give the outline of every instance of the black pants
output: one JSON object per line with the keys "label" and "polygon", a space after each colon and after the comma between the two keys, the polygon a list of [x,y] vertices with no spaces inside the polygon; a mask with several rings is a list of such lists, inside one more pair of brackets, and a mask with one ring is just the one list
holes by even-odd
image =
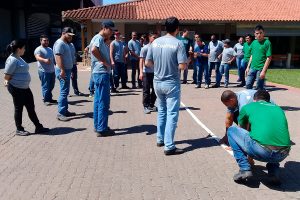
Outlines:
{"label": "black pants", "polygon": [[[135,86],[136,86],[136,78],[137,78],[138,82],[138,86],[141,87],[142,87],[142,82],[139,78],[140,70],[139,65],[139,61],[137,60],[131,60],[132,74],[132,85]],[[138,74],[137,77],[136,76],[136,70],[138,70]]]}
{"label": "black pants", "polygon": [[25,106],[27,110],[29,118],[33,122],[36,127],[40,127],[42,126],[39,122],[37,115],[36,115],[34,102],[33,95],[30,89],[31,88],[25,89],[23,89],[17,88],[9,84],[8,86],[8,90],[10,94],[11,94],[13,98],[14,108],[15,108],[14,115],[15,122],[17,130],[24,130],[24,128],[22,126],[22,117],[23,107]]}
{"label": "black pants", "polygon": [[78,84],[77,80],[78,78],[78,74],[77,65],[73,65],[72,71],[72,75],[71,80],[73,89],[75,94],[79,93]]}
{"label": "black pants", "polygon": [[154,107],[154,106],[156,99],[156,95],[154,89],[153,81],[154,77],[154,73],[144,73],[143,76],[143,103],[144,107]]}

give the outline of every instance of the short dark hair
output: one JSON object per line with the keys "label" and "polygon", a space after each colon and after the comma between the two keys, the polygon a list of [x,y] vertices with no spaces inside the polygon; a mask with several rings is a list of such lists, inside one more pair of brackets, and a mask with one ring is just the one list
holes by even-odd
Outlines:
{"label": "short dark hair", "polygon": [[156,32],[152,32],[152,31],[148,33],[148,37],[149,35],[150,37],[154,35],[158,35],[158,33]]}
{"label": "short dark hair", "polygon": [[264,29],[262,25],[257,25],[254,30],[257,31],[261,30],[264,31]]}
{"label": "short dark hair", "polygon": [[174,33],[179,26],[179,20],[175,17],[170,17],[166,19],[165,24],[166,29],[167,33]]}
{"label": "short dark hair", "polygon": [[40,36],[40,40],[44,39],[48,39],[49,37],[47,35],[43,34]]}
{"label": "short dark hair", "polygon": [[7,49],[6,49],[9,54],[13,53],[17,53],[16,52],[18,48],[23,48],[26,44],[26,40],[24,39],[19,39],[17,40],[13,40],[7,47]]}
{"label": "short dark hair", "polygon": [[267,102],[270,102],[270,96],[269,92],[268,92],[265,90],[258,90],[254,95],[253,99],[256,101],[261,100],[263,100]]}
{"label": "short dark hair", "polygon": [[183,33],[185,33],[189,31],[187,28],[184,28],[183,31]]}
{"label": "short dark hair", "polygon": [[224,102],[226,102],[231,99],[234,98],[236,98],[236,94],[232,91],[230,90],[226,90],[222,93],[221,97],[221,101]]}

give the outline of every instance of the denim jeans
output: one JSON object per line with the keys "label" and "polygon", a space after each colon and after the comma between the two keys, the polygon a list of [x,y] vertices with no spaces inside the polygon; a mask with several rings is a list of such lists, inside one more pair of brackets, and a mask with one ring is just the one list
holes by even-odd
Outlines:
{"label": "denim jeans", "polygon": [[122,86],[124,86],[126,85],[126,73],[124,63],[119,62],[115,62],[115,65],[113,70],[114,74],[113,75],[115,88],[118,88],[119,86],[119,81],[121,77],[121,79]]}
{"label": "denim jeans", "polygon": [[247,67],[248,63],[245,59],[242,59],[240,68],[239,69],[239,76],[242,84],[245,84],[245,71]]}
{"label": "denim jeans", "polygon": [[44,72],[40,70],[38,70],[38,73],[40,81],[41,81],[42,93],[44,101],[45,102],[50,102],[52,99],[52,90],[54,89],[55,83],[55,74],[54,72],[50,73]]}
{"label": "denim jeans", "polygon": [[78,78],[78,74],[77,65],[73,65],[72,72],[71,80],[73,89],[75,94],[79,93],[78,84],[77,80]]}
{"label": "denim jeans", "polygon": [[220,78],[220,69],[219,71],[220,66],[220,62],[209,62],[209,86],[211,83],[211,79],[212,69],[215,69],[216,77],[216,83],[217,85],[217,80],[221,79]]}
{"label": "denim jeans", "polygon": [[268,162],[267,167],[269,172],[273,172],[279,169],[279,163],[283,160],[288,156],[288,152],[281,152],[277,150],[270,150],[265,148],[267,147],[262,147],[259,143],[251,138],[248,131],[239,127],[235,126],[231,126],[228,130],[227,135],[228,133],[228,140],[231,147],[233,151],[234,156],[240,168],[240,170],[244,171],[251,170],[251,167],[247,158],[247,154],[254,159],[263,162]]}
{"label": "denim jeans", "polygon": [[241,81],[241,76],[240,69],[242,66],[242,64],[243,56],[239,57],[236,57],[236,63],[238,72],[238,76]]}
{"label": "denim jeans", "polygon": [[226,63],[223,64],[222,63],[219,69],[219,74],[216,84],[219,85],[220,85],[220,83],[222,79],[222,74],[225,74],[225,78],[224,85],[228,85],[229,83],[229,73],[230,65]]}
{"label": "denim jeans", "polygon": [[110,89],[115,89],[114,80],[114,78],[113,77],[115,72],[113,71],[115,70],[111,70],[110,77],[109,76],[110,80],[109,78],[110,84]]}
{"label": "denim jeans", "polygon": [[88,88],[90,92],[90,94],[94,94],[95,89],[93,77],[93,72],[92,74],[93,70],[93,67],[91,66],[91,74],[89,83],[89,87]]}
{"label": "denim jeans", "polygon": [[60,94],[58,100],[58,114],[61,115],[65,116],[68,110],[68,100],[67,98],[69,94],[70,86],[70,81],[71,73],[72,69],[65,69],[65,79],[62,79],[60,76],[61,69],[60,71],[60,69],[56,67],[55,70],[55,74],[57,79],[59,80],[60,84]]}
{"label": "denim jeans", "polygon": [[108,128],[108,120],[110,101],[110,74],[106,73],[95,73],[94,72],[93,77],[95,84],[94,108],[94,114],[93,112],[94,122],[94,127],[97,132],[102,132],[107,130]]}
{"label": "denim jeans", "polygon": [[180,82],[170,82],[166,81],[162,82],[158,81],[154,81],[154,86],[155,92],[157,96],[158,111],[157,120],[157,143],[164,143],[165,150],[171,150],[175,148],[174,139],[175,132],[177,125],[179,115],[180,101]]}
{"label": "denim jeans", "polygon": [[257,83],[256,84],[256,89],[260,89],[263,90],[264,88],[264,83],[265,79],[260,79],[260,74],[262,70],[257,70],[250,68],[250,69],[247,76],[246,85],[246,89],[252,89],[253,87],[253,85],[256,79]]}

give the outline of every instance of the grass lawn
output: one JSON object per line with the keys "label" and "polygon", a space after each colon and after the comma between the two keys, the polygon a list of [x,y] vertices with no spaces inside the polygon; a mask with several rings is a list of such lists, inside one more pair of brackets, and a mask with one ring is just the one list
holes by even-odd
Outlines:
{"label": "grass lawn", "polygon": [[[267,72],[266,78],[267,80],[268,81],[281,84],[290,86],[300,88],[300,69],[269,69]],[[237,75],[237,70],[231,70],[230,73],[233,74]]]}

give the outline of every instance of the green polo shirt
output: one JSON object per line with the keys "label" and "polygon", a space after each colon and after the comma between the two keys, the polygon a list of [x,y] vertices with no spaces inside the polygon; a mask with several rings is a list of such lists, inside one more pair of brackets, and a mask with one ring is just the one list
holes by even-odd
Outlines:
{"label": "green polo shirt", "polygon": [[287,120],[284,111],[278,106],[268,102],[262,101],[253,102],[244,106],[241,110],[239,116],[239,124],[242,126],[246,125],[249,122],[251,126],[251,130],[249,133],[251,138],[259,143],[263,145],[280,146],[290,146],[290,139]]}
{"label": "green polo shirt", "polygon": [[250,46],[246,41],[243,46],[244,58],[245,61],[248,62],[249,62],[250,56],[251,56],[250,51],[250,47],[251,43]]}
{"label": "green polo shirt", "polygon": [[273,56],[272,55],[272,49],[271,42],[267,39],[262,40],[264,41],[259,42],[258,40],[254,40],[250,46],[250,50],[249,48],[250,53],[252,56],[251,68],[255,69],[256,70],[262,70],[266,61],[267,57]]}

